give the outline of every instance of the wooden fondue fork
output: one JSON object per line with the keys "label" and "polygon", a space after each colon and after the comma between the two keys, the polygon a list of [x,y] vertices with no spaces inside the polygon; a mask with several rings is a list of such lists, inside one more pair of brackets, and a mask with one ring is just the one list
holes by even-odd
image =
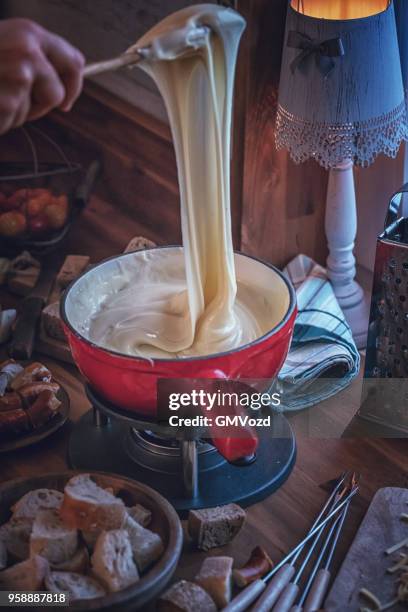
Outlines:
{"label": "wooden fondue fork", "polygon": [[84,67],[83,74],[85,78],[107,72],[116,70],[123,67],[128,66],[130,67],[136,64],[143,59],[143,53],[145,50],[141,49],[137,51],[124,53],[114,58],[107,60],[88,64]]}

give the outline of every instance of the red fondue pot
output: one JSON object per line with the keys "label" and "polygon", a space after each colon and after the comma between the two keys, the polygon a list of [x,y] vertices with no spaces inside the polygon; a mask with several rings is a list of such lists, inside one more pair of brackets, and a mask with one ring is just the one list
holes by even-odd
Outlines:
{"label": "red fondue pot", "polygon": [[[96,310],[99,296],[106,295],[107,289],[120,276],[122,263],[136,265],[158,254],[180,258],[180,266],[184,266],[182,247],[160,247],[121,255],[104,261],[86,272],[70,285],[63,298],[61,305],[61,314],[73,357],[79,369],[96,392],[118,408],[135,412],[140,416],[156,419],[157,413],[157,383],[159,378],[188,379],[266,379],[271,381],[276,377],[286,358],[292,337],[296,313],[296,293],[289,281],[280,271],[270,264],[240,253],[235,254],[236,279],[248,286],[267,288],[269,301],[274,304],[270,330],[252,342],[231,351],[204,356],[172,359],[158,358],[149,360],[134,356],[125,355],[99,346],[87,338],[85,321]],[[234,439],[228,438],[212,440],[219,450],[229,461],[252,453],[256,447],[256,435],[248,431],[248,435]]]}

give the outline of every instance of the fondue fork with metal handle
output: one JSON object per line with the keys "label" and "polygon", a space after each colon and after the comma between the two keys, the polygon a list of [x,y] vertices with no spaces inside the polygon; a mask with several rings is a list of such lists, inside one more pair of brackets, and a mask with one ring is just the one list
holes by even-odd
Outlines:
{"label": "fondue fork with metal handle", "polygon": [[[262,578],[255,581],[239,593],[223,610],[223,612],[243,612],[248,609],[250,605],[254,603],[268,586],[268,593],[272,586],[272,590],[277,590],[277,598],[282,590],[290,580],[293,574],[294,570],[293,566],[288,563],[295,555],[298,556],[306,543],[310,541],[344,506],[357,492],[358,487],[354,488],[341,503],[331,509],[328,515],[320,522],[318,522],[332,503],[338,491],[345,481],[347,474],[343,474],[337,485],[324,505],[315,522],[314,525],[304,539],[289,553],[267,574]],[[267,586],[268,581],[272,578],[275,579]]]}
{"label": "fondue fork with metal handle", "polygon": [[[340,535],[346,518],[350,503],[349,501],[345,506],[341,514],[335,521],[331,528],[325,543],[321,550],[310,575],[301,597],[298,605],[292,608],[291,612],[299,612],[303,609],[304,612],[314,612],[321,609],[328,588],[331,574],[329,570]],[[330,544],[330,548],[324,566],[320,569],[320,565]]]}
{"label": "fondue fork with metal handle", "polygon": [[[286,563],[308,542],[320,531],[320,529],[330,521],[359,490],[356,486],[338,506],[334,507],[326,518],[313,529],[308,534],[285,558],[266,575],[262,579],[258,579],[238,594],[223,610],[223,612],[243,612],[248,609],[251,604],[255,602],[267,587],[267,582],[273,577],[277,578],[276,573],[288,564]],[[272,585],[278,591],[278,595],[288,582],[293,574],[293,572],[287,576],[285,575],[279,582],[274,580],[268,586],[268,593]],[[269,603],[264,609],[270,611]],[[251,609],[259,611],[259,609],[255,607]]]}
{"label": "fondue fork with metal handle", "polygon": [[[315,612],[320,609],[320,605],[316,608],[314,605],[310,608],[303,607],[303,604],[315,577],[317,570],[328,547],[332,539],[334,531],[337,531],[339,525],[342,521],[345,512],[348,508],[348,503],[339,517],[336,517],[326,537],[326,539],[319,554],[316,562],[312,569],[311,573],[298,603],[294,605],[290,608],[290,612],[304,612],[313,610]],[[318,587],[319,594],[318,597],[318,601],[322,601],[323,597],[320,597],[320,586],[324,586],[322,582]],[[274,612],[278,611],[278,606],[274,606],[273,611]],[[314,601],[317,601],[314,596]]]}
{"label": "fondue fork with metal handle", "polygon": [[[88,64],[84,67],[83,74],[85,78],[107,72],[114,71],[123,67],[131,67],[136,65],[142,60],[146,58],[149,52],[149,47],[139,48],[131,47],[129,50],[118,56],[113,58]],[[189,34],[187,47],[192,46],[199,46],[200,42],[204,41],[210,30],[210,28],[205,26],[195,28],[195,31]]]}
{"label": "fondue fork with metal handle", "polygon": [[337,485],[325,506],[320,513],[313,524],[309,533],[315,531],[315,535],[314,539],[310,544],[310,548],[294,580],[291,579],[295,573],[295,564],[299,557],[303,553],[304,546],[301,547],[290,563],[285,563],[264,591],[261,596],[252,609],[253,612],[268,612],[272,609],[282,612],[288,612],[296,598],[299,589],[298,583],[315,548],[327,524],[320,523],[320,529],[315,529],[328,507],[329,512],[338,506],[340,502],[350,490],[349,485],[344,483],[348,477],[348,473],[346,473],[340,483],[341,488]]}
{"label": "fondue fork with metal handle", "polygon": [[[295,601],[299,592],[299,584],[302,576],[311,558],[316,547],[325,531],[325,527],[323,527],[317,534],[302,562],[293,581],[289,582],[279,596],[273,608],[273,612],[289,612]],[[333,503],[334,507],[338,504],[340,500],[344,498],[346,494],[350,491],[350,486],[354,486],[356,483],[355,476],[354,473],[351,479],[351,484],[346,483],[341,490],[337,492]],[[330,541],[335,526],[340,518],[336,517],[333,524],[330,528],[322,548],[325,549]]]}

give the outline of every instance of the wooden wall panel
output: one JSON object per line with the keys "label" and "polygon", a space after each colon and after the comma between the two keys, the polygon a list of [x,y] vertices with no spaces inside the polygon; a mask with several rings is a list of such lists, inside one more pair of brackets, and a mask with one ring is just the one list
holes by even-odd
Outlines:
{"label": "wooden wall panel", "polygon": [[248,27],[243,39],[241,54],[246,64],[244,69],[241,65],[239,70],[246,70],[248,80],[247,85],[242,202],[241,247],[243,251],[266,259],[281,267],[292,257],[301,251],[323,263],[326,258],[326,245],[324,234],[324,216],[327,173],[312,161],[296,166],[288,157],[285,151],[276,151],[274,137],[276,106],[287,1],[283,0],[241,0],[238,4],[238,9],[248,21]]}
{"label": "wooden wall panel", "polygon": [[88,85],[85,93],[79,99],[71,113],[67,114],[55,112],[43,124],[63,146],[70,147],[75,158],[92,155],[101,159],[103,180],[100,186],[103,191],[102,196],[128,216],[149,229],[149,238],[162,244],[180,244],[181,238],[177,173],[174,152],[169,127],[165,124],[122,101],[95,85]]}
{"label": "wooden wall panel", "polygon": [[[179,194],[177,172],[173,145],[168,125],[121,100],[95,84],[87,84],[85,92],[81,96],[70,113],[54,112],[36,124],[56,141],[73,161],[78,161],[85,166],[93,159],[99,159],[102,164],[102,171],[96,187],[97,194],[119,212],[116,220],[114,215],[105,226],[105,239],[109,241],[116,231],[115,225],[128,217],[130,228],[135,224],[143,228],[144,235],[160,244],[181,244],[181,232]],[[232,222],[235,248],[239,249],[240,225],[240,205],[242,149],[238,130],[234,142],[233,169],[233,193]],[[22,135],[17,131],[0,138],[0,158],[29,159],[30,153]],[[41,161],[55,160],[55,152],[35,137]]]}
{"label": "wooden wall panel", "polygon": [[387,207],[390,197],[404,182],[404,145],[402,145],[396,159],[380,155],[369,168],[355,168],[354,174],[355,178],[358,215],[358,222],[355,255],[358,263],[367,269],[373,271],[374,267],[376,244],[376,239],[379,233],[383,230]]}

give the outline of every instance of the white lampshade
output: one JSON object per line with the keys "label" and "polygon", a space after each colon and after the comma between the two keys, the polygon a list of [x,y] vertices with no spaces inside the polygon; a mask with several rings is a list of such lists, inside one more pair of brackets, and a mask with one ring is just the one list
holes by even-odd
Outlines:
{"label": "white lampshade", "polygon": [[368,166],[380,152],[395,157],[402,140],[408,138],[404,92],[393,4],[382,0],[292,0],[288,8],[280,81],[276,131],[277,148],[285,147],[297,163],[313,157],[324,167],[330,168],[350,159],[356,164]]}

